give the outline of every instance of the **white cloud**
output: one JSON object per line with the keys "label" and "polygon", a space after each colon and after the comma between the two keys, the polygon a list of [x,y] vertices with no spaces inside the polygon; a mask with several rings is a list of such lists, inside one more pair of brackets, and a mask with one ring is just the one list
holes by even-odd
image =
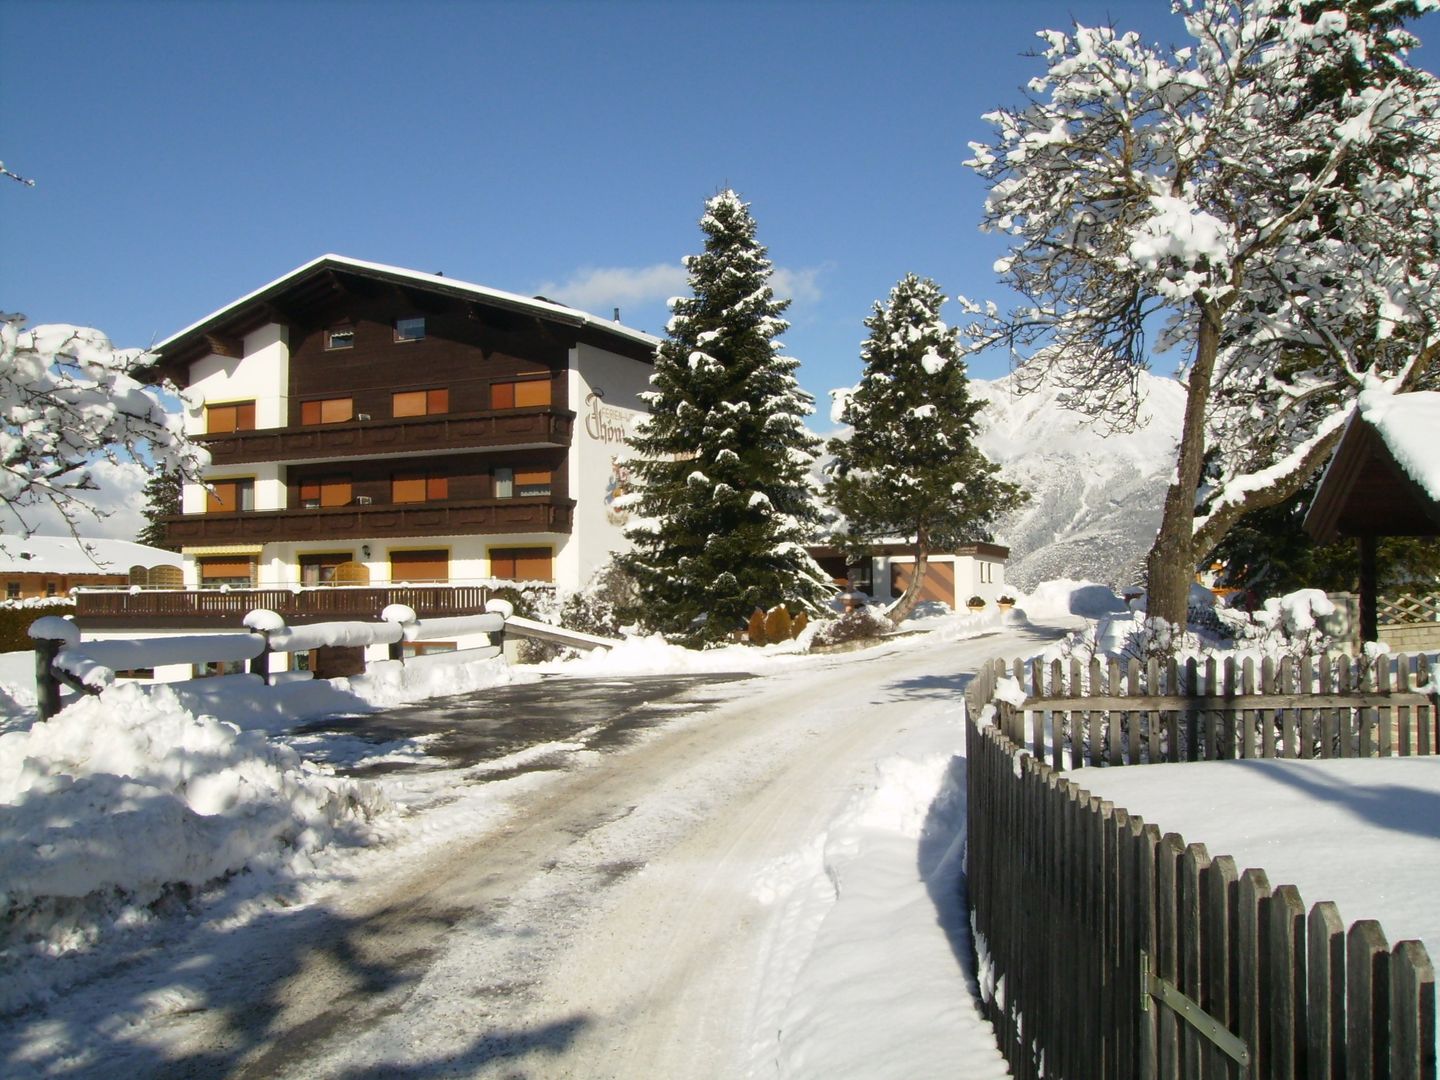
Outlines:
{"label": "white cloud", "polygon": [[822,293],[818,283],[819,278],[826,268],[822,267],[794,270],[778,266],[773,272],[771,282],[772,289],[777,298],[790,299],[800,304],[815,303],[821,299]]}
{"label": "white cloud", "polygon": [[[82,510],[77,516],[77,532],[86,538],[109,538],[133,541],[146,524],[144,509],[146,505],[143,489],[150,475],[142,466],[132,463],[114,464],[100,459],[87,469],[99,489],[76,494],[81,501],[109,515],[98,519]],[[38,533],[44,535],[68,535],[69,528],[59,511],[48,505],[25,508],[25,521]],[[0,523],[0,532],[19,532],[20,524],[7,512]]]}
{"label": "white cloud", "polygon": [[582,310],[603,314],[616,307],[639,306],[655,302],[663,302],[672,296],[684,294],[688,287],[687,271],[677,263],[637,268],[613,267],[590,267],[577,270],[564,282],[545,282],[536,289],[537,293]]}
{"label": "white cloud", "polygon": [[[681,264],[661,264],[638,268],[616,267],[588,267],[577,270],[564,281],[547,281],[534,290],[539,294],[580,309],[604,316],[617,306],[623,309],[663,302],[674,296],[687,295],[689,288],[688,273]],[[801,304],[818,302],[822,295],[818,282],[826,266],[798,270],[776,267],[772,273],[771,286],[778,299],[790,299]]]}

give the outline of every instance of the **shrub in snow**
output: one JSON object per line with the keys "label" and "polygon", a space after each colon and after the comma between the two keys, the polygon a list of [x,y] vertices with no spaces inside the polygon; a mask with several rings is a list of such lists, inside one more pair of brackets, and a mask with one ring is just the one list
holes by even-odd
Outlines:
{"label": "shrub in snow", "polygon": [[6,868],[0,890],[0,948],[11,959],[22,951],[59,952],[83,946],[116,918],[145,918],[150,907],[247,871],[283,877],[308,867],[312,855],[342,834],[357,829],[384,805],[372,786],[337,778],[255,732],[188,711],[168,688],[124,684],[80,700],[50,720],[0,738],[0,863]]}
{"label": "shrub in snow", "polygon": [[818,647],[832,646],[855,641],[878,639],[893,628],[889,620],[881,614],[868,607],[862,607],[848,612],[833,620],[822,623],[815,632],[811,643]]}
{"label": "shrub in snow", "polygon": [[1251,649],[1273,655],[1288,655],[1298,658],[1318,656],[1335,647],[1334,639],[1323,629],[1317,620],[1335,612],[1335,606],[1321,590],[1304,589],[1280,597],[1267,599],[1262,608],[1251,612],[1217,608],[1215,612],[1222,629],[1234,642],[1237,648]]}
{"label": "shrub in snow", "polygon": [[585,587],[563,598],[559,610],[559,626],[576,631],[617,638],[623,636],[621,611],[634,608],[639,598],[638,588],[632,575],[623,567],[613,561],[609,561],[597,570]]}

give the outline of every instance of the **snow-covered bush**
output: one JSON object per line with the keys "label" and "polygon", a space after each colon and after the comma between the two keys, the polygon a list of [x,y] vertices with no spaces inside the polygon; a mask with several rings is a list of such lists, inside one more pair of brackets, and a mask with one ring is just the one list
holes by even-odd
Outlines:
{"label": "snow-covered bush", "polygon": [[1266,600],[1262,608],[1249,612],[1223,608],[1214,609],[1223,631],[1233,640],[1236,648],[1251,649],[1274,655],[1289,655],[1297,658],[1318,656],[1334,647],[1335,641],[1321,626],[1318,620],[1334,613],[1335,607],[1323,591],[1313,589],[1303,589],[1283,596]]}
{"label": "snow-covered bush", "polygon": [[848,612],[833,620],[820,624],[812,639],[812,645],[819,647],[827,647],[857,641],[878,639],[894,627],[885,616],[869,607],[861,607]]}

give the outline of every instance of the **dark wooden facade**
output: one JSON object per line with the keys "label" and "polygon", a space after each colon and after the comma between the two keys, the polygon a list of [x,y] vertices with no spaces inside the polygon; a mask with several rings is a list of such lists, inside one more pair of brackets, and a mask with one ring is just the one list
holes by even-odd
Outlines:
{"label": "dark wooden facade", "polygon": [[440,452],[445,451],[526,447],[569,447],[572,439],[575,414],[568,410],[548,408],[441,415],[395,419],[357,408],[357,412],[370,418],[345,423],[244,431],[205,437],[215,467],[225,467],[242,463]]}
{"label": "dark wooden facade", "polygon": [[455,501],[392,505],[354,506],[181,515],[167,518],[167,533],[173,540],[186,545],[277,542],[340,539],[353,540],[477,533],[524,533],[537,532],[570,533],[573,525],[574,500],[544,496],[498,500]]}

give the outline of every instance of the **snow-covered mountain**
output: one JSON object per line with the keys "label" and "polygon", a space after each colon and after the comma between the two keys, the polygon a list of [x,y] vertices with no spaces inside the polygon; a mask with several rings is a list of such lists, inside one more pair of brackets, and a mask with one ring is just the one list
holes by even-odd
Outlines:
{"label": "snow-covered mountain", "polygon": [[996,527],[996,540],[1012,549],[1005,577],[1018,588],[1027,591],[1045,579],[1072,578],[1124,587],[1136,578],[1158,528],[1183,416],[1184,390],[1175,380],[1141,373],[1143,427],[1134,433],[1103,436],[1078,413],[1061,407],[1053,385],[1022,395],[1015,393],[1011,377],[971,383],[973,395],[988,402],[980,417],[982,433],[977,443],[985,454],[1002,467],[1002,475],[1028,492],[1031,501]]}

